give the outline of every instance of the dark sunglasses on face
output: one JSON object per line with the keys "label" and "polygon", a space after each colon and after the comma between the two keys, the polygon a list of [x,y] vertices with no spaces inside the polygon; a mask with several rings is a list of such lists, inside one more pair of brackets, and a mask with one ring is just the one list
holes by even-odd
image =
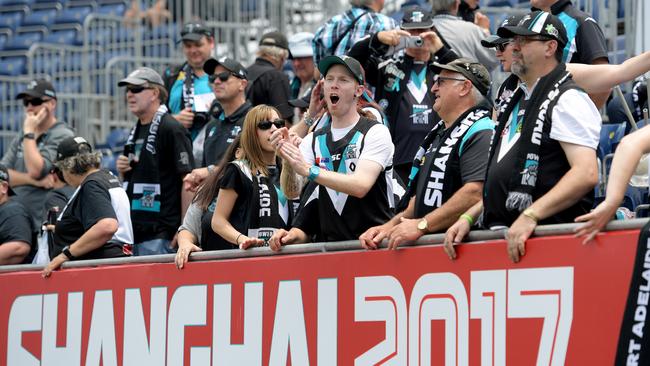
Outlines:
{"label": "dark sunglasses on face", "polygon": [[218,79],[222,82],[226,82],[230,77],[232,74],[232,73],[228,71],[225,71],[218,74],[214,74],[209,76],[209,82],[212,83],[213,83]]}
{"label": "dark sunglasses on face", "polygon": [[285,120],[281,119],[277,119],[273,121],[262,121],[257,124],[257,127],[261,130],[266,130],[270,129],[272,125],[276,125],[274,126],[279,129],[285,126]]}
{"label": "dark sunglasses on face", "polygon": [[129,92],[131,92],[133,94],[137,94],[147,89],[151,89],[152,88],[141,86],[127,86],[126,90]]}
{"label": "dark sunglasses on face", "polygon": [[496,50],[503,53],[506,49],[510,43],[511,42],[505,42],[507,43],[497,44],[496,46]]}
{"label": "dark sunglasses on face", "polygon": [[39,106],[46,102],[50,100],[51,99],[47,99],[36,98],[32,99],[23,99],[23,103],[24,107],[26,107],[31,104],[33,106]]}

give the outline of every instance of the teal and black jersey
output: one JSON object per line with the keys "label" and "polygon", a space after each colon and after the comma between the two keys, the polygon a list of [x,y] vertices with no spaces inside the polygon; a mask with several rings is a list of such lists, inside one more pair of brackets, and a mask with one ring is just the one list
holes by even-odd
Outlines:
{"label": "teal and black jersey", "polygon": [[[321,185],[310,184],[308,193],[304,194],[301,203],[301,207],[294,222],[294,226],[315,237],[316,241],[334,241],[355,239],[370,227],[383,224],[391,218],[394,201],[392,189],[392,166],[388,166],[379,174],[374,185],[363,198],[357,198]],[[368,132],[378,122],[362,117],[356,125],[341,139],[334,141],[332,136],[331,124],[315,132],[313,136],[312,146],[315,162],[320,168],[344,174],[350,174],[354,173],[365,144],[365,138]],[[320,225],[313,225],[314,221]]]}

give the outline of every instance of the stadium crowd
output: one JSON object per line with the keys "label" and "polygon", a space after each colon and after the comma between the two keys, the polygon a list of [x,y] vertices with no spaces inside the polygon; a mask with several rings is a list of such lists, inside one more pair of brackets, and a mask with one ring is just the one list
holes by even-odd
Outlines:
{"label": "stadium crowd", "polygon": [[[475,2],[432,0],[430,9],[414,6],[405,8],[400,24],[381,13],[383,0],[350,0],[350,9],[327,20],[314,34],[304,32],[287,36],[276,31],[263,34],[252,66],[227,57],[214,58],[215,40],[212,30],[199,21],[186,24],[180,32],[185,62],[162,71],[139,67],[117,84],[126,89],[126,103],[135,120],[121,155],[116,162],[118,177],[101,168],[101,154],[54,115],[58,100],[53,85],[45,79],[35,80],[15,98],[23,100],[25,114],[22,130],[0,162],[0,264],[45,263],[44,278],[69,260],[176,253],[176,266],[183,269],[192,252],[265,246],[279,252],[286,245],[316,241],[359,240],[361,248],[378,249],[384,240],[391,249],[430,233],[445,233],[445,251],[452,260],[458,256],[454,248],[472,228],[505,230],[508,257],[516,263],[525,253],[525,244],[538,224],[585,222],[576,232],[588,241],[613,217],[641,154],[650,152],[650,130],[644,128],[623,139],[614,158],[605,200],[594,208],[594,188],[600,179],[597,152],[602,121],[600,111],[614,86],[632,80],[650,70],[650,53],[641,54],[618,65],[608,65],[606,41],[597,23],[566,0],[533,0],[531,12],[507,17],[492,36],[487,18],[477,10]],[[499,66],[509,75],[500,86],[492,82],[490,72]],[[638,82],[636,104],[647,107],[647,86]],[[292,80],[281,70],[290,59],[293,70]]]}

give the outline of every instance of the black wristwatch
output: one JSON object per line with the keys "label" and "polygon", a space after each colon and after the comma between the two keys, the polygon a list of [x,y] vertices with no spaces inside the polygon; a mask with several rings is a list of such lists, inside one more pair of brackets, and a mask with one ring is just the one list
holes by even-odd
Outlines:
{"label": "black wristwatch", "polygon": [[62,253],[70,260],[74,260],[77,258],[71,254],[70,250],[70,246],[68,245],[63,248]]}
{"label": "black wristwatch", "polygon": [[26,133],[23,135],[23,139],[30,139],[35,140],[36,138],[35,133]]}

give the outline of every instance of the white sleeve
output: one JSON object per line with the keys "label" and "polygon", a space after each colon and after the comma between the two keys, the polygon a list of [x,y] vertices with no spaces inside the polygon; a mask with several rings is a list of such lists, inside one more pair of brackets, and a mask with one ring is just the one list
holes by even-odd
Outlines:
{"label": "white sleeve", "polygon": [[312,148],[313,134],[314,133],[309,133],[303,138],[301,143],[299,147],[305,161],[308,165],[312,165],[315,163],[315,159]]}
{"label": "white sleeve", "polygon": [[552,112],[552,125],[550,133],[550,137],[555,140],[588,147],[596,149],[599,143],[602,120],[599,112],[587,94],[579,90],[571,89],[562,94],[555,107]]}
{"label": "white sleeve", "polygon": [[358,160],[368,160],[373,161],[379,164],[384,168],[392,164],[392,162],[394,151],[394,146],[392,142],[390,133],[387,127],[380,124],[376,124],[368,130],[364,140],[364,147]]}

